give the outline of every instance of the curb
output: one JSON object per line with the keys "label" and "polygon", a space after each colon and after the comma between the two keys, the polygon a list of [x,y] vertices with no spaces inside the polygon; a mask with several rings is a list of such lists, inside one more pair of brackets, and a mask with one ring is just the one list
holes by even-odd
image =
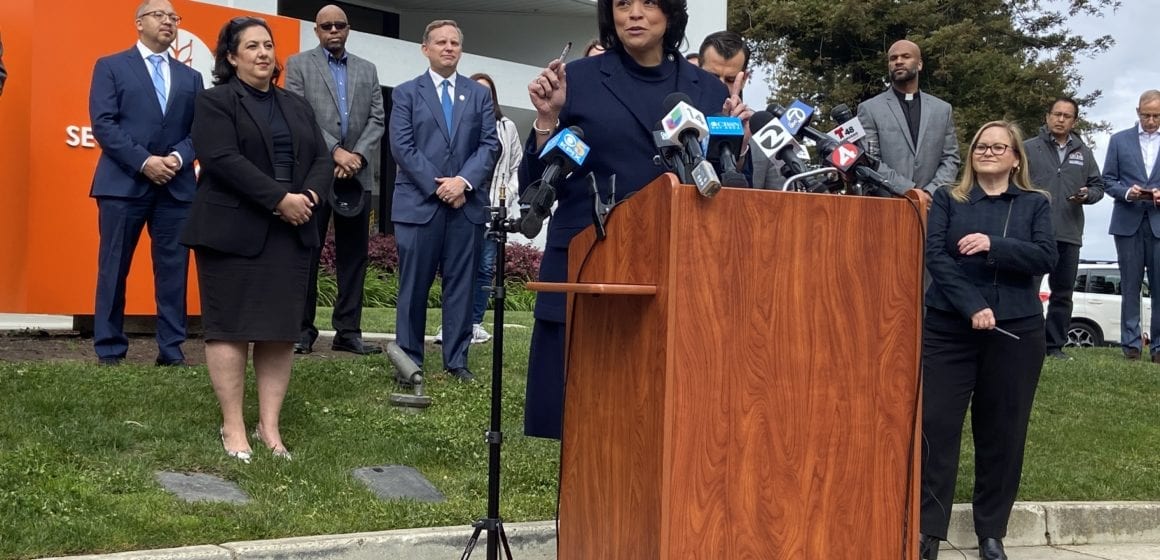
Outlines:
{"label": "curb", "polygon": [[[383,558],[405,558],[409,560],[441,560],[460,557],[473,530],[472,526],[458,526],[251,541],[112,554],[65,557],[74,560],[342,560],[379,560]],[[1160,502],[1018,502],[1014,506],[1005,543],[1009,547],[1021,547],[1143,543],[1160,543]],[[556,556],[556,530],[554,521],[504,524],[514,556],[524,560],[554,560]],[[969,504],[956,504],[952,512],[949,540],[942,548],[975,549],[977,543]],[[486,533],[483,533],[472,557],[486,557]]]}
{"label": "curb", "polygon": [[[1008,533],[1003,542],[1008,546],[1053,546],[1160,542],[1160,502],[1016,502],[1008,524]],[[979,547],[973,527],[972,508],[970,504],[956,504],[952,512],[947,542],[959,549],[974,549]],[[945,542],[943,548],[949,548]]]}
{"label": "curb", "polygon": [[[96,555],[60,557],[54,559],[85,560],[328,560],[380,560],[384,558],[405,558],[409,560],[444,560],[461,556],[473,531],[473,526],[424,528],[325,536],[299,537],[272,540],[231,542],[215,546],[208,545]],[[555,521],[538,522],[505,523],[504,527],[514,556],[524,560],[556,560]],[[472,554],[473,558],[486,558],[486,533],[483,533]]]}

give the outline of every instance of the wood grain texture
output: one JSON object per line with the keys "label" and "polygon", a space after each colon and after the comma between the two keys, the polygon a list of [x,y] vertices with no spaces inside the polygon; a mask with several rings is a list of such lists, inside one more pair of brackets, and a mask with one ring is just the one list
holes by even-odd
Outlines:
{"label": "wood grain texture", "polygon": [[591,231],[580,234],[570,249],[570,281],[605,283],[656,281],[656,297],[577,295],[572,296],[560,511],[560,559],[837,558],[916,558],[918,475],[917,424],[922,218],[909,201],[728,189],[709,200],[667,178],[646,188],[616,211],[607,241],[594,245]]}

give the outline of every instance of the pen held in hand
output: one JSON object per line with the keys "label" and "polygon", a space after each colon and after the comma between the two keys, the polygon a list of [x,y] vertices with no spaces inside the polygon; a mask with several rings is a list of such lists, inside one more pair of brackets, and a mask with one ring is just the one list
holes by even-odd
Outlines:
{"label": "pen held in hand", "polygon": [[996,326],[994,330],[1015,340],[1020,340],[1019,336],[1004,329],[1000,328]]}

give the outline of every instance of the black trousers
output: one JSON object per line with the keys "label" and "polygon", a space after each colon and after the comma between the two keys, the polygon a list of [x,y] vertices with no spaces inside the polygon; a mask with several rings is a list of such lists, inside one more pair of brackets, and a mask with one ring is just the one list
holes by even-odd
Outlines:
{"label": "black trousers", "polygon": [[[1073,310],[1073,296],[1080,256],[1080,246],[1072,243],[1056,242],[1059,256],[1056,266],[1049,274],[1048,280],[1050,296],[1046,320],[1046,348],[1048,352],[1061,349],[1067,344],[1067,334]],[[1041,286],[1041,279],[1036,281],[1036,287]]]}
{"label": "black trousers", "polygon": [[975,528],[978,537],[1003,538],[1020,482],[1028,423],[1045,353],[1045,336],[1042,316],[1000,321],[999,326],[1019,336],[1019,341],[992,330],[984,331],[971,329],[970,322],[956,313],[929,308],[925,316],[923,334],[923,439],[921,517],[920,530],[924,534],[946,540],[958,469],[962,431],[966,410],[970,404],[975,451],[975,484],[972,502]]}
{"label": "black trousers", "polygon": [[[332,324],[336,334],[336,340],[361,337],[361,321],[365,276],[368,263],[369,221],[370,210],[369,193],[364,192],[363,210],[358,216],[348,217],[333,213],[329,204],[324,203],[315,209],[320,240],[325,240],[331,216],[333,215],[335,238],[335,257],[337,284],[337,295],[332,316]],[[318,336],[318,330],[314,324],[317,304],[317,278],[322,246],[313,251],[301,330],[300,341],[312,345]]]}

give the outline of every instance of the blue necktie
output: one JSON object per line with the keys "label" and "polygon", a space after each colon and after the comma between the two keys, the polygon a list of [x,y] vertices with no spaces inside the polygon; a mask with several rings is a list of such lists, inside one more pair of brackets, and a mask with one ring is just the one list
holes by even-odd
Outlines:
{"label": "blue necktie", "polygon": [[163,114],[166,112],[166,103],[167,97],[165,91],[165,83],[162,71],[162,65],[164,61],[164,57],[157,54],[153,54],[148,57],[149,61],[153,64],[153,74],[152,79],[155,91]]}
{"label": "blue necktie", "polygon": [[450,91],[450,81],[445,79],[442,83],[443,92],[442,95],[442,107],[448,132],[451,136],[452,128],[452,101]]}

